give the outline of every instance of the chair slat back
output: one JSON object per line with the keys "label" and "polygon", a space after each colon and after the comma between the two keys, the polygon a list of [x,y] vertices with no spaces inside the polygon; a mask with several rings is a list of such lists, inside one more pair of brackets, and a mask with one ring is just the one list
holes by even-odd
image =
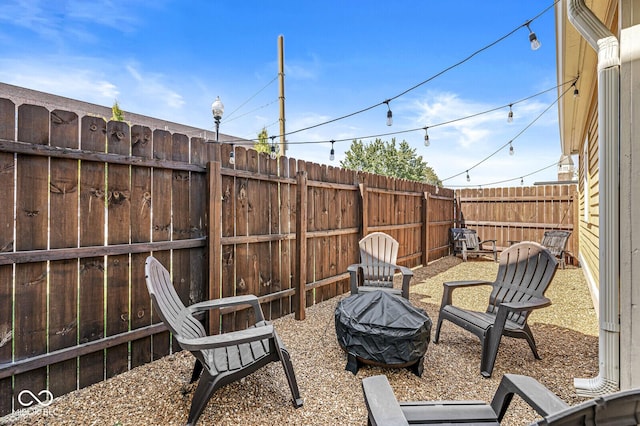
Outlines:
{"label": "chair slat back", "polygon": [[557,426],[566,426],[592,424],[597,425],[601,424],[623,426],[630,426],[640,424],[640,388],[635,388],[606,395],[594,398],[556,413],[546,416],[543,421],[534,423]]}
{"label": "chair slat back", "polygon": [[183,322],[181,315],[186,309],[185,305],[181,301],[172,283],[170,273],[156,258],[150,256],[146,259],[145,266],[145,274],[147,287],[155,310],[174,335],[190,338],[205,337],[206,333],[201,323],[189,314]]}
{"label": "chair slat back", "polygon": [[556,257],[561,255],[566,248],[567,243],[570,236],[571,232],[567,231],[560,231],[557,230],[553,231],[545,231],[541,244],[549,250]]}
{"label": "chair slat back", "polygon": [[397,261],[399,243],[389,235],[381,232],[375,232],[366,236],[359,242],[360,252],[360,262],[363,268],[364,281],[374,280],[380,282],[392,282],[393,278],[394,268],[387,265],[395,265]]}
{"label": "chair slat back", "polygon": [[[543,297],[557,270],[558,260],[545,248],[536,242],[523,242],[511,246],[502,252],[500,256],[498,272],[496,280],[493,284],[493,289],[490,296],[487,312],[496,314],[500,303],[511,302],[525,302],[535,298]],[[530,311],[524,311],[518,314],[512,313],[508,319],[521,325],[525,323]]]}

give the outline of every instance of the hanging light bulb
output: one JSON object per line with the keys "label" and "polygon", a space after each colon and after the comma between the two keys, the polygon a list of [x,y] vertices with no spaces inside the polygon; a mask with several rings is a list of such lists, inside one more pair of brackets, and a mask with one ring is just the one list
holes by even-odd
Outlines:
{"label": "hanging light bulb", "polygon": [[277,159],[277,156],[275,144],[272,144],[270,148],[270,158],[274,160]]}
{"label": "hanging light bulb", "polygon": [[468,170],[466,172],[466,178],[467,182],[470,182],[470,178]]}
{"label": "hanging light bulb", "polygon": [[509,146],[509,155],[513,156],[514,154],[514,149],[512,143],[512,141],[510,141],[509,144],[510,148]]}
{"label": "hanging light bulb", "polygon": [[530,26],[530,22],[528,22],[524,25],[529,29],[529,40],[531,45],[531,49],[534,50],[538,50],[541,46],[541,44],[536,35],[531,29]]}
{"label": "hanging light bulb", "polygon": [[524,181],[522,177],[520,183],[523,187],[524,184]]}
{"label": "hanging light bulb", "polygon": [[576,85],[576,83],[575,81],[572,85],[574,88],[573,94],[574,98],[578,98],[579,96],[579,91]]}
{"label": "hanging light bulb", "polygon": [[392,112],[389,105],[389,100],[383,102],[386,104],[387,104],[388,107],[386,124],[387,126],[391,126],[393,123],[393,117]]}
{"label": "hanging light bulb", "polygon": [[235,148],[232,144],[232,149],[229,154],[229,164],[234,165],[235,165],[235,156],[234,152]]}
{"label": "hanging light bulb", "polygon": [[512,104],[509,105],[509,110],[507,122],[509,123],[513,122],[513,117]]}
{"label": "hanging light bulb", "polygon": [[426,147],[430,146],[430,142],[428,132],[428,127],[425,127],[424,130],[425,130],[424,143],[425,147]]}
{"label": "hanging light bulb", "polygon": [[335,159],[334,140],[331,140],[330,160],[330,161],[334,161]]}

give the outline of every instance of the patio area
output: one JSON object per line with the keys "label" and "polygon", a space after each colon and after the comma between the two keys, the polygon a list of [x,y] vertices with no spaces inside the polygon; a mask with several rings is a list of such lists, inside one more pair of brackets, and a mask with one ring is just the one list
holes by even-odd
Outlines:
{"label": "patio area", "polygon": [[[426,354],[423,375],[419,378],[406,369],[385,369],[367,366],[360,369],[356,376],[345,370],[346,355],[339,346],[335,335],[334,310],[337,303],[344,295],[308,308],[305,321],[297,321],[290,315],[274,321],[275,328],[289,349],[305,406],[297,410],[292,407],[289,390],[281,366],[273,363],[241,381],[231,384],[216,392],[200,418],[200,424],[233,425],[363,425],[367,424],[361,382],[364,377],[386,373],[398,400],[451,399],[472,399],[490,401],[503,373],[527,374],[536,378],[571,405],[583,400],[575,395],[572,381],[576,377],[595,377],[598,372],[598,324],[590,296],[580,268],[558,269],[546,295],[554,303],[551,307],[534,312],[529,319],[542,360],[536,361],[524,340],[503,338],[492,378],[486,379],[480,375],[480,344],[476,337],[449,323],[443,325],[439,344],[430,344]],[[0,419],[0,424],[33,425],[127,425],[150,424],[179,425],[185,423],[195,386],[187,384],[193,364],[193,356],[183,351],[79,391],[59,397],[45,409],[24,410]],[[415,271],[410,296],[411,303],[427,311],[435,323],[442,294],[442,282],[463,279],[494,280],[498,264],[484,259],[462,263],[458,258],[447,257]],[[454,297],[455,304],[474,309],[485,309],[489,289],[468,289],[458,291]],[[537,415],[516,396],[503,424],[522,425],[534,420]]]}

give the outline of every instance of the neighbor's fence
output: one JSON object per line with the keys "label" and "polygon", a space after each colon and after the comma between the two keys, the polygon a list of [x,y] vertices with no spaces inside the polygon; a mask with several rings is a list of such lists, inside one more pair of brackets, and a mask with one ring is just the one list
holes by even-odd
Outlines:
{"label": "neighbor's fence", "polygon": [[[295,311],[297,319],[304,319],[305,307],[348,291],[347,265],[358,261],[357,241],[366,233],[380,229],[400,241],[399,263],[413,267],[448,254],[447,230],[453,223],[453,191],[441,189],[437,196],[432,186],[349,171],[285,158],[275,160],[238,146],[205,143],[203,139],[121,122],[106,122],[103,118],[89,115],[81,117],[72,112],[0,99],[0,396],[0,416],[22,407],[15,398],[23,389],[36,393],[47,388],[55,397],[115,375],[170,353],[176,347],[165,327],[153,313],[144,281],[144,258],[153,253],[171,272],[175,288],[185,304],[222,296],[253,293],[259,296],[267,316],[272,319]],[[211,320],[210,325],[224,331],[246,327],[247,312],[237,311]],[[229,152],[234,148],[236,164],[229,164]]]}
{"label": "neighbor's fence", "polygon": [[456,190],[456,221],[458,225],[476,229],[480,238],[484,240],[495,239],[497,245],[501,250],[507,247],[514,241],[522,241],[526,240],[541,242],[545,230],[566,230],[572,232],[566,248],[571,254],[567,262],[577,265],[578,245],[578,200],[577,185],[564,184],[562,185],[544,185],[528,187],[493,188]]}

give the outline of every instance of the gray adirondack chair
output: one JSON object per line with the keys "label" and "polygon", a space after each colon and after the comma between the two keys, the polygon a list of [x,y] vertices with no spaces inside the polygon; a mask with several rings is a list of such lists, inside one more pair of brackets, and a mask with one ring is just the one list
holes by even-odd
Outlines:
{"label": "gray adirondack chair", "polygon": [[566,247],[571,233],[570,231],[555,230],[551,231],[545,231],[543,237],[541,244],[549,250],[559,261],[562,269],[566,268],[565,267],[565,263]]}
{"label": "gray adirondack chair", "polygon": [[[351,294],[357,294],[364,291],[383,290],[409,299],[409,287],[413,272],[407,267],[396,265],[399,245],[397,241],[387,234],[380,232],[373,232],[359,241],[360,255],[360,263],[351,265],[347,269],[350,275],[350,284]],[[402,272],[402,289],[393,288],[393,277],[396,272]]]}
{"label": "gray adirondack chair", "polygon": [[[527,323],[527,318],[533,310],[549,306],[552,302],[543,295],[556,273],[558,260],[543,246],[534,242],[523,242],[511,246],[501,253],[497,277],[494,282],[484,281],[465,281],[445,282],[442,300],[433,343],[438,343],[442,322],[447,320],[478,336],[482,345],[481,374],[486,377],[491,376],[502,336],[526,339],[536,359],[540,359],[532,332]],[[493,288],[489,298],[488,306],[485,312],[478,312],[457,307],[452,304],[452,294],[455,289],[479,285],[491,285]]]}
{"label": "gray adirondack chair", "polygon": [[434,401],[398,402],[385,375],[373,376],[363,379],[362,384],[368,415],[368,424],[374,426],[402,426],[411,424],[430,425],[499,425],[505,415],[514,395],[518,395],[543,418],[531,424],[538,425],[567,426],[572,425],[607,425],[628,426],[640,424],[640,388],[613,393],[570,406],[538,381],[528,376],[509,374],[504,374],[490,405],[482,401]]}
{"label": "gray adirondack chair", "polygon": [[[192,383],[200,379],[193,397],[187,425],[195,425],[202,412],[215,390],[227,384],[243,378],[271,362],[281,362],[293,397],[293,404],[297,408],[303,405],[289,354],[272,325],[265,321],[257,297],[253,295],[231,297],[197,303],[185,308],[174,288],[169,273],[157,259],[149,255],[145,263],[146,284],[152,300],[154,308],[173,335],[182,349],[190,351],[196,359],[191,379]],[[204,311],[246,305],[253,308],[255,316],[255,325],[245,330],[207,336],[203,326],[194,315]]]}
{"label": "gray adirondack chair", "polygon": [[469,256],[480,256],[489,255],[493,257],[494,261],[497,261],[498,254],[496,244],[496,240],[481,240],[478,236],[477,231],[467,228],[450,228],[449,233],[450,241],[453,248],[454,255],[460,254],[465,262]]}

